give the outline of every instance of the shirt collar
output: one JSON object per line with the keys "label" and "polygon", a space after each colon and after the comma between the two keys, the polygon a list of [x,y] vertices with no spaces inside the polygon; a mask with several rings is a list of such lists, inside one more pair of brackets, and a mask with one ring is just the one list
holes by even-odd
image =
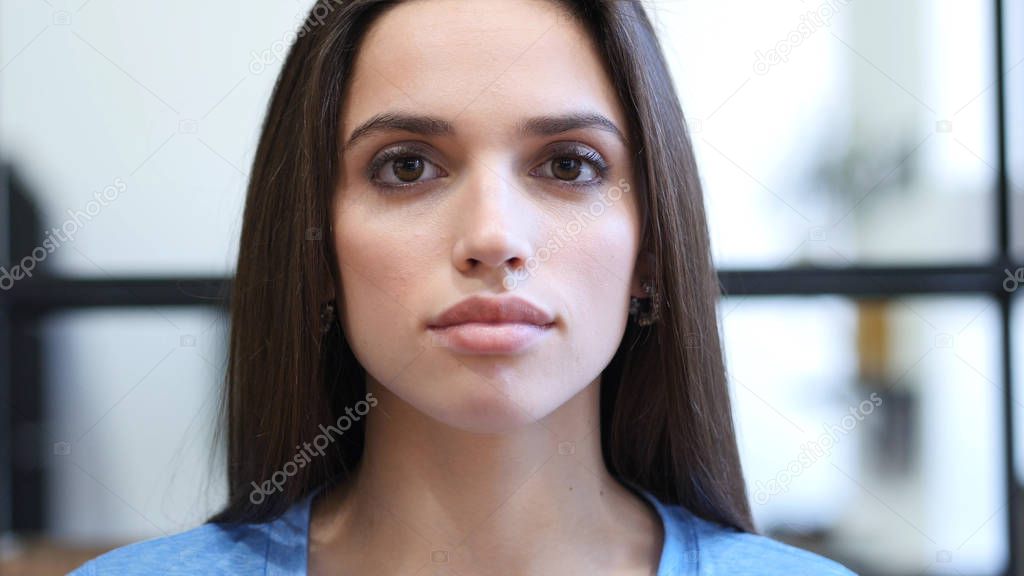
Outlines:
{"label": "shirt collar", "polygon": [[657,576],[669,576],[697,574],[699,556],[698,541],[688,512],[680,506],[669,506],[663,503],[649,492],[641,488],[636,488],[639,493],[656,509],[664,530],[664,542],[657,572]]}
{"label": "shirt collar", "polygon": [[266,576],[288,576],[303,575],[307,574],[309,524],[312,501],[321,490],[322,486],[315,489],[286,511],[282,516],[270,523],[268,533]]}
{"label": "shirt collar", "polygon": [[[309,525],[312,502],[321,490],[323,485],[312,491],[268,526],[268,537],[266,576],[287,576],[307,574]],[[667,506],[645,489],[633,486],[636,491],[652,505],[661,521],[664,532],[664,541],[658,567],[657,576],[679,576],[697,573],[699,556],[698,541],[688,514],[681,506]]]}

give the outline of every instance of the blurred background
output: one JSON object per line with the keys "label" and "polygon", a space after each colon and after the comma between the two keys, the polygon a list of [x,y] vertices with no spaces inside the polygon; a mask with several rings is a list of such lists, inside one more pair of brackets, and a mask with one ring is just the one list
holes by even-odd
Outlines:
{"label": "blurred background", "polygon": [[[764,533],[834,558],[862,574],[1024,574],[1024,301],[1024,0],[718,0],[647,0],[671,63],[704,180],[714,252],[724,289],[720,314],[745,470],[757,525]],[[233,273],[245,186],[265,105],[285,55],[312,1],[0,0],[0,573],[62,573],[106,548],[195,527],[224,500],[220,451],[212,437],[225,350],[224,283]]]}

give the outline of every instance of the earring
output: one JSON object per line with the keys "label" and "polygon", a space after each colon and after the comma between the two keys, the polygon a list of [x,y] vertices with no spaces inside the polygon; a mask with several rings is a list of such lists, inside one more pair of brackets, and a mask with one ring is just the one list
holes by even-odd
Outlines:
{"label": "earring", "polygon": [[660,318],[661,303],[660,294],[655,291],[653,284],[646,280],[641,283],[641,286],[647,296],[646,298],[631,297],[630,302],[629,314],[634,317],[638,325],[643,326],[648,326],[657,322]]}
{"label": "earring", "polygon": [[326,333],[330,331],[336,319],[335,302],[333,299],[322,304],[320,314],[320,329],[322,333]]}

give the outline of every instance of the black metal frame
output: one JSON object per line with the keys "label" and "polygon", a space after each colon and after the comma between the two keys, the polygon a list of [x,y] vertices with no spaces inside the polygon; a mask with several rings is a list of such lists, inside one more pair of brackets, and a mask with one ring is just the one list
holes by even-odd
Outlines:
{"label": "black metal frame", "polygon": [[[74,279],[40,275],[0,293],[0,495],[0,531],[33,532],[45,529],[44,467],[25,467],[19,460],[18,445],[40,446],[41,438],[31,438],[28,432],[44,417],[39,345],[32,331],[42,317],[59,310],[100,307],[177,306],[225,306],[230,280],[223,277]],[[1024,536],[1021,532],[1021,520],[1024,516],[1024,492],[1014,472],[1014,421],[1023,415],[1014,414],[1012,349],[1014,334],[1011,326],[1013,295],[1002,286],[1007,271],[1024,267],[1012,254],[1010,190],[1007,162],[1007,126],[1003,0],[995,0],[995,35],[998,133],[998,175],[995,199],[999,220],[997,228],[997,256],[989,264],[909,267],[866,267],[724,270],[719,273],[724,293],[730,296],[805,295],[827,294],[854,297],[893,297],[932,294],[977,294],[994,298],[1001,313],[1003,405],[1008,516],[1007,528],[1010,557],[1005,575],[1024,574]],[[6,169],[0,177],[0,226],[10,231],[16,222],[32,215],[17,214],[17,182]],[[0,245],[0,263],[10,263],[19,251],[18,238]]]}

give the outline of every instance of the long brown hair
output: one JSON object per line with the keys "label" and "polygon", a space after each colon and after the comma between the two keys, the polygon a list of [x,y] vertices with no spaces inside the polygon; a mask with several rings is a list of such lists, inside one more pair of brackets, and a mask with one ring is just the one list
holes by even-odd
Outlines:
{"label": "long brown hair", "polygon": [[[338,133],[343,99],[359,44],[372,20],[397,2],[393,0],[319,0],[314,6],[289,53],[274,88],[251,171],[230,306],[231,324],[225,395],[229,503],[210,521],[228,523],[272,520],[319,485],[350,478],[362,457],[364,432],[361,420],[329,447],[326,454],[292,466],[286,483],[254,500],[253,488],[284,468],[299,448],[365,396],[365,374],[337,325],[322,335],[319,315],[338,275],[329,222],[329,208],[339,169]],[[699,516],[745,531],[754,531],[737,450],[716,314],[719,286],[711,258],[700,182],[683,114],[656,34],[639,0],[558,0],[592,35],[628,117],[642,221],[641,250],[653,254],[652,280],[664,303],[660,323],[645,327],[629,322],[620,346],[601,378],[601,437],[604,460],[609,472],[625,484],[645,489],[665,503],[682,505]]]}

